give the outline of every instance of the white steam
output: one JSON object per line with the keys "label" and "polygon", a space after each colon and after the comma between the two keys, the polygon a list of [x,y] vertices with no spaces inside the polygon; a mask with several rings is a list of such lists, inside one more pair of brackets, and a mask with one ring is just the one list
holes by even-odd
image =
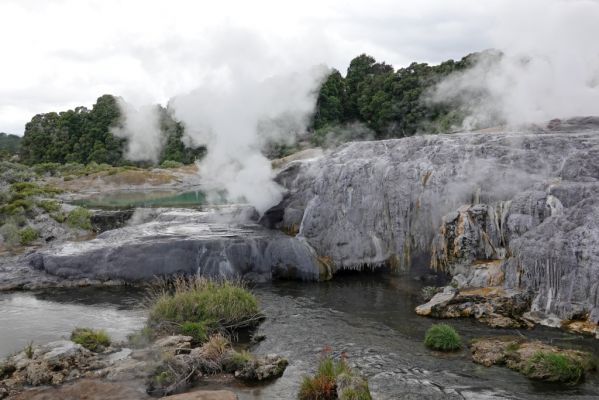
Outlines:
{"label": "white steam", "polygon": [[164,143],[164,138],[160,130],[160,121],[159,106],[155,105],[150,105],[142,106],[138,108],[128,103],[119,97],[117,100],[121,113],[120,126],[110,129],[115,136],[127,139],[127,147],[125,157],[133,161],[148,161],[157,162]]}
{"label": "white steam", "polygon": [[209,82],[188,94],[175,97],[169,103],[169,110],[185,127],[185,134],[194,145],[206,145],[208,152],[200,163],[199,169],[203,181],[210,193],[224,193],[230,201],[246,201],[262,213],[282,199],[282,188],[274,182],[271,163],[261,152],[266,144],[274,142],[289,144],[293,142],[298,134],[304,131],[314,110],[318,87],[328,71],[324,68],[316,68],[307,72],[274,77],[260,81],[234,75],[224,84],[214,81]]}
{"label": "white steam", "polygon": [[463,73],[453,75],[438,85],[434,94],[434,101],[459,101],[466,109],[469,115],[465,122],[465,128],[474,128],[498,122],[514,125],[545,121],[556,118],[599,114],[599,48],[597,41],[599,34],[599,2],[587,0],[555,1],[534,0],[530,1],[502,1],[496,10],[497,20],[496,26],[490,27],[494,48],[504,53],[499,61],[483,56],[474,67]]}

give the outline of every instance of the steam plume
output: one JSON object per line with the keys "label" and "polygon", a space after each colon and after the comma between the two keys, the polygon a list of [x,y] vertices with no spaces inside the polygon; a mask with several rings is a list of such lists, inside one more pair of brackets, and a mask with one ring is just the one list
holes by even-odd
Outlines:
{"label": "steam plume", "polygon": [[208,190],[213,193],[224,191],[230,200],[250,202],[260,214],[281,200],[282,190],[273,180],[273,174],[270,161],[260,152],[267,142],[292,143],[297,134],[304,131],[315,106],[317,90],[327,70],[323,67],[313,69],[307,72],[276,76],[263,80],[256,80],[234,74],[225,85],[211,81],[188,94],[175,97],[169,103],[169,108],[185,127],[185,133],[194,145],[205,145],[209,151],[200,164],[200,173]]}
{"label": "steam plume", "polygon": [[160,129],[159,120],[159,113],[158,106],[145,105],[138,108],[126,102],[122,98],[118,98],[117,100],[121,113],[121,122],[120,126],[113,128],[111,132],[116,136],[127,139],[127,147],[126,158],[135,161],[158,161],[160,153],[164,144]]}
{"label": "steam plume", "polygon": [[[435,101],[459,101],[469,114],[465,121],[465,128],[474,128],[498,122],[513,125],[545,121],[554,118],[599,114],[599,50],[596,41],[599,36],[599,2],[586,0],[556,1],[533,0],[529,1],[505,1],[498,3],[496,26],[491,28],[494,47],[504,53],[501,58],[482,56],[474,67],[463,73],[453,75],[438,85],[433,96]],[[483,97],[472,97],[483,92]]]}

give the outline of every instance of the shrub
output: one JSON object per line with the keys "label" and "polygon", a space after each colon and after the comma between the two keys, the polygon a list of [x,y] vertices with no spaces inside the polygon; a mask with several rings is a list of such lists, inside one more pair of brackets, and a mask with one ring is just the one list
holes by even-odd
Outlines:
{"label": "shrub", "polygon": [[90,211],[86,209],[81,207],[77,207],[69,212],[66,218],[66,221],[68,225],[74,228],[82,229],[87,230],[92,230],[91,219],[91,215]]}
{"label": "shrub", "polygon": [[1,214],[12,215],[19,215],[24,213],[29,210],[33,207],[33,202],[28,199],[17,199],[7,204],[2,206],[0,210]]}
{"label": "shrub", "polygon": [[584,375],[584,368],[580,361],[566,355],[545,351],[537,351],[527,362],[522,371],[527,376],[533,379],[537,379],[554,382],[561,382],[571,384],[575,384],[581,381]]}
{"label": "shrub", "polygon": [[33,228],[34,227],[28,226],[18,231],[19,243],[22,245],[28,245],[37,239],[38,239],[39,235],[38,231]]}
{"label": "shrub", "polygon": [[62,165],[58,163],[46,162],[47,163],[42,163],[34,165],[32,168],[35,172],[36,174],[40,175],[44,175],[48,174],[51,175],[55,175],[61,166]]}
{"label": "shrub", "polygon": [[71,334],[71,341],[75,342],[88,349],[95,352],[100,350],[103,347],[109,346],[111,342],[110,338],[107,333],[103,330],[95,330],[88,328],[75,328]]}
{"label": "shrub", "polygon": [[178,278],[171,284],[164,285],[155,295],[149,312],[148,325],[157,331],[177,329],[180,333],[182,326],[192,330],[198,330],[200,325],[190,325],[189,323],[201,323],[205,328],[234,330],[239,328],[255,326],[261,318],[258,307],[257,299],[238,282],[222,281],[213,281],[199,277],[194,278]]}
{"label": "shrub", "polygon": [[458,350],[462,347],[461,338],[454,328],[446,324],[435,324],[430,327],[426,333],[424,343],[426,347],[436,350],[443,351],[454,351]]}
{"label": "shrub", "polygon": [[38,207],[42,208],[45,212],[50,213],[54,213],[59,211],[60,207],[59,203],[55,200],[47,199],[43,200],[42,200],[37,203]]}
{"label": "shrub", "polygon": [[161,168],[169,169],[170,168],[178,168],[183,166],[184,165],[180,162],[171,160],[164,160],[160,165]]}
{"label": "shrub", "polygon": [[52,218],[59,223],[63,223],[65,222],[67,217],[66,216],[64,212],[57,212],[50,214],[51,219]]}
{"label": "shrub", "polygon": [[3,238],[5,243],[9,246],[14,246],[20,243],[19,236],[19,229],[14,223],[10,222],[5,224],[0,227],[0,233]]}

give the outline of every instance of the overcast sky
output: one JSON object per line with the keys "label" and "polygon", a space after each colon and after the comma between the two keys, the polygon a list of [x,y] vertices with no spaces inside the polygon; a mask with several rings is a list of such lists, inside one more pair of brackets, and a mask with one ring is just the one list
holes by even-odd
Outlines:
{"label": "overcast sky", "polygon": [[231,74],[245,74],[258,79],[323,63],[345,72],[350,59],[363,52],[399,67],[417,61],[435,63],[494,46],[492,32],[498,18],[507,18],[506,14],[498,11],[508,0],[410,0],[327,1],[321,0],[285,1],[268,1],[98,0],[0,0],[0,49],[0,131],[22,134],[25,124],[35,113],[65,110],[80,105],[91,106],[99,95],[108,93],[122,96],[133,103],[156,102],[165,103],[172,96],[190,91],[206,79],[226,81]]}

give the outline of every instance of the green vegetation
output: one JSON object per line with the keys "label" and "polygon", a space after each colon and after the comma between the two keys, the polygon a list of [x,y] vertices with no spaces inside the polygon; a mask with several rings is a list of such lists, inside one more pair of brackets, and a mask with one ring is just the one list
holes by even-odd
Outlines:
{"label": "green vegetation", "polygon": [[159,333],[186,333],[194,337],[194,339],[200,341],[212,332],[220,330],[234,330],[245,327],[255,326],[261,319],[257,299],[238,282],[222,281],[214,281],[199,277],[192,278],[177,278],[173,282],[165,284],[155,293],[153,303],[149,311],[148,326],[153,330]]}
{"label": "green vegetation", "polygon": [[206,341],[208,336],[207,333],[208,329],[206,325],[206,321],[194,322],[187,321],[181,324],[181,333],[188,336],[191,336],[196,343],[202,343]]}
{"label": "green vegetation", "polygon": [[39,234],[37,230],[30,226],[28,226],[18,231],[19,243],[22,245],[28,245],[35,241],[39,236]]}
{"label": "green vegetation", "polygon": [[66,219],[67,224],[71,227],[86,230],[92,230],[91,219],[91,215],[90,211],[85,208],[81,207],[77,207],[68,213]]}
{"label": "green vegetation", "polygon": [[585,368],[580,360],[561,354],[545,351],[538,351],[533,354],[521,371],[529,378],[555,382],[559,382],[571,384],[575,384],[581,381],[584,375]]}
{"label": "green vegetation", "polygon": [[424,342],[425,346],[434,350],[449,352],[459,350],[462,346],[461,338],[454,328],[446,324],[434,324],[427,330]]}
{"label": "green vegetation", "polygon": [[178,168],[183,166],[183,163],[177,161],[169,160],[164,160],[160,165],[161,168],[167,168],[165,169],[174,168]]}
{"label": "green vegetation", "polygon": [[449,75],[470,68],[480,56],[498,60],[502,55],[492,51],[470,54],[459,61],[449,60],[434,66],[423,63],[412,63],[407,67],[396,70],[388,64],[376,62],[373,57],[363,54],[353,59],[350,63],[345,78],[337,70],[333,70],[320,88],[313,123],[314,132],[313,143],[326,146],[328,140],[343,137],[333,142],[370,138],[379,139],[410,136],[420,132],[427,133],[449,132],[460,126],[465,115],[461,112],[459,103],[438,104],[427,101],[427,97],[437,83]]}
{"label": "green vegetation", "polygon": [[107,333],[103,330],[95,330],[88,328],[75,328],[71,334],[71,341],[81,345],[91,351],[97,352],[103,348],[109,346],[111,342],[111,340]]}
{"label": "green vegetation", "polygon": [[34,350],[34,348],[33,341],[31,341],[24,347],[23,351],[28,359],[31,359],[33,356],[35,348]]}
{"label": "green vegetation", "polygon": [[324,400],[333,399],[356,400],[371,400],[371,396],[369,390],[367,381],[354,373],[347,363],[347,359],[343,356],[338,360],[334,360],[331,356],[329,351],[325,350],[320,359],[316,374],[312,376],[305,376],[302,381],[298,395],[298,400]]}
{"label": "green vegetation", "polygon": [[20,146],[21,137],[13,134],[8,134],[0,131],[0,159],[6,159],[18,153]]}
{"label": "green vegetation", "polygon": [[46,199],[38,201],[37,206],[44,210],[47,213],[55,213],[59,211],[60,211],[60,207],[59,203],[55,200],[49,199]]}
{"label": "green vegetation", "polygon": [[[124,156],[126,151],[127,141],[112,134],[112,129],[121,124],[121,114],[116,97],[109,95],[99,97],[91,110],[81,107],[62,112],[52,112],[35,115],[30,122],[26,124],[24,135],[21,141],[20,152],[21,161],[27,164],[42,164],[47,165],[71,163],[87,164],[94,162],[99,164],[120,165],[126,164]],[[174,120],[165,108],[157,106],[160,114],[160,126],[165,145],[159,161],[171,160],[183,163],[190,163],[205,152],[203,148],[186,148],[182,141],[183,133],[183,126]]]}

